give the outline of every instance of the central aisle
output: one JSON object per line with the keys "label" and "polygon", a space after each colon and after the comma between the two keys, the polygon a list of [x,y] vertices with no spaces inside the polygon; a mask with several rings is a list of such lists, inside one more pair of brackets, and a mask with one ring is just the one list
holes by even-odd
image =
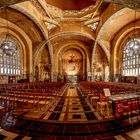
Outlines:
{"label": "central aisle", "polygon": [[65,96],[70,97],[77,97],[78,96],[77,91],[75,86],[70,86],[67,91],[67,95]]}
{"label": "central aisle", "polygon": [[97,114],[94,109],[88,101],[82,94],[75,85],[69,85],[62,97],[58,99],[58,103],[53,106],[47,114],[47,116],[43,119],[48,120],[66,121],[80,121],[99,120],[102,118]]}

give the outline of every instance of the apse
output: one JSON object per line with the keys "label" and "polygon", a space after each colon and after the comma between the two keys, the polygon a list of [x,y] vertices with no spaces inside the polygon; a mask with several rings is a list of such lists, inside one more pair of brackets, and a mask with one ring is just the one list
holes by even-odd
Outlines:
{"label": "apse", "polygon": [[79,75],[82,71],[82,67],[83,59],[82,55],[78,50],[74,49],[69,49],[71,50],[68,50],[64,53],[62,57],[63,71],[64,75]]}

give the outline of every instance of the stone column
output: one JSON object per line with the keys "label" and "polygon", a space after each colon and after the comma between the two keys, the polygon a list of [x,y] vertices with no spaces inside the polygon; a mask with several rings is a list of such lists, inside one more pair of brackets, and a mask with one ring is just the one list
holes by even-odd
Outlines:
{"label": "stone column", "polygon": [[95,80],[95,76],[96,64],[94,62],[92,65],[92,69],[91,67],[92,71],[92,76],[91,79],[92,77],[91,81],[94,82]]}

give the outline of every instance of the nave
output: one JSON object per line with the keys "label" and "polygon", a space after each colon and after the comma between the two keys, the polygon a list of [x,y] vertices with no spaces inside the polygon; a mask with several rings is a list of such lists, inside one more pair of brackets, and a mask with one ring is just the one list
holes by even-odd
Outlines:
{"label": "nave", "polygon": [[10,113],[17,115],[23,116],[24,117],[36,119],[44,121],[60,121],[60,122],[64,121],[68,122],[83,121],[85,122],[90,120],[93,121],[101,120],[102,118],[95,110],[90,103],[85,97],[80,90],[77,89],[75,85],[67,85],[67,87],[57,96],[53,97],[53,98],[51,101],[51,106],[49,106],[49,102],[48,104],[44,110],[42,107],[37,106],[36,109],[31,110],[23,109],[22,110],[20,109],[12,110]]}
{"label": "nave", "polygon": [[[64,84],[61,88],[64,90],[60,90],[51,97],[48,96],[48,104],[45,104],[45,106],[40,106],[39,102],[34,101],[33,108],[28,108],[22,105],[23,99],[20,103],[20,107],[14,107],[14,108],[4,112],[3,116],[1,119],[1,126],[2,128],[0,132],[0,139],[12,139],[17,140],[21,139],[25,140],[32,139],[42,139],[57,140],[61,139],[62,140],[73,140],[104,139],[112,139],[125,140],[132,139],[130,140],[136,139],[134,140],[140,139],[139,130],[139,123],[131,123],[132,120],[137,118],[140,116],[127,116],[119,118],[115,118],[113,117],[109,118],[105,118],[103,114],[102,116],[91,103],[89,99],[82,91],[79,84],[74,85],[70,84]],[[29,99],[31,101],[31,94]],[[18,106],[19,104],[19,98],[18,100]],[[2,95],[1,98],[2,100]],[[25,105],[25,100],[24,103]]]}

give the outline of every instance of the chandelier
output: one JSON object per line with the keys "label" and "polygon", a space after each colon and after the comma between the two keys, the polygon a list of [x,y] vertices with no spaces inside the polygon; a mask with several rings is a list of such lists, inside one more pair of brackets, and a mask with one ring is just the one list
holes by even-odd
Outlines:
{"label": "chandelier", "polygon": [[16,45],[16,43],[11,40],[11,37],[9,33],[8,22],[8,17],[7,10],[5,7],[5,13],[6,17],[5,15],[6,23],[6,27],[7,31],[6,36],[5,34],[1,42],[0,47],[3,51],[4,53],[8,55],[12,55],[16,54],[17,50]]}

